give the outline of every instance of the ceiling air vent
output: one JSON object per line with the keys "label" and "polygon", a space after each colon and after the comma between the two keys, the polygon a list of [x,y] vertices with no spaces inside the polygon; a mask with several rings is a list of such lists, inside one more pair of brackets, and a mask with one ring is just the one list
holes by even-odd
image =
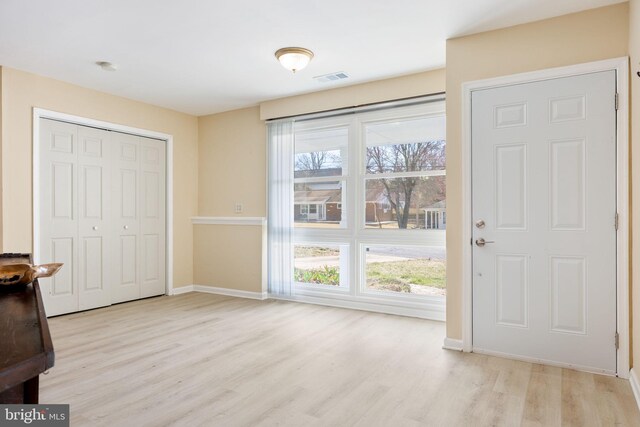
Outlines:
{"label": "ceiling air vent", "polygon": [[342,80],[348,78],[349,76],[344,72],[336,72],[332,73],[313,77],[316,81],[323,83]]}

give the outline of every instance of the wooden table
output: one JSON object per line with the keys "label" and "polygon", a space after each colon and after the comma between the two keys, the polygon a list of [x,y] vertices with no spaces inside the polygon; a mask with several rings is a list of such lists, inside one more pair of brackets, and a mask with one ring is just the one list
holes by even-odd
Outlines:
{"label": "wooden table", "polygon": [[[38,404],[39,380],[39,374],[54,366],[54,351],[38,283],[36,279],[33,283],[18,288],[2,289],[7,287],[0,286],[0,403],[9,404],[25,403],[30,404]],[[32,263],[30,254],[0,254],[0,265],[14,263]]]}

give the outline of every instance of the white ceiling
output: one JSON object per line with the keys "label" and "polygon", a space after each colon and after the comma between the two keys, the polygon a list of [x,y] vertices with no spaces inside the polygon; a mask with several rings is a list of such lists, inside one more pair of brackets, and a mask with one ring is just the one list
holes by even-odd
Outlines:
{"label": "white ceiling", "polygon": [[[254,105],[266,100],[439,68],[445,66],[445,39],[453,37],[498,28],[621,2],[626,0],[77,0],[0,0],[0,64],[106,92],[196,115],[202,115]],[[307,68],[293,75],[278,64],[272,53],[283,46],[301,46],[313,50],[316,56]],[[338,71],[347,72],[351,78],[338,82],[318,83],[312,77]],[[102,71],[94,62],[99,60],[111,61],[119,67],[116,72]]]}

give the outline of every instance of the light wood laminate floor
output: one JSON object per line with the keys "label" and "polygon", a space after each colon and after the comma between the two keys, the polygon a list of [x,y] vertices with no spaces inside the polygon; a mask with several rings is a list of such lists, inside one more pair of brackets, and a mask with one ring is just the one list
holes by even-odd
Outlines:
{"label": "light wood laminate floor", "polygon": [[280,301],[259,301],[192,293],[178,296],[153,298],[50,319],[57,363],[47,376],[41,376],[41,402],[71,404],[71,426],[276,426],[471,426],[640,425],[640,417],[629,383],[625,380],[481,355],[441,350],[446,325],[419,319]]}

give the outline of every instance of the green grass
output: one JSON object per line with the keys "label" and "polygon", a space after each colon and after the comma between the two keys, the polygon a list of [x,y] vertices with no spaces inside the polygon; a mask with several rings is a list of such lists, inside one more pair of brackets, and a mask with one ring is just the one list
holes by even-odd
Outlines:
{"label": "green grass", "polygon": [[397,292],[411,292],[410,284],[433,287],[441,289],[445,289],[446,285],[446,264],[444,261],[421,259],[414,260],[368,263],[366,267],[367,286],[372,288]]}
{"label": "green grass", "polygon": [[[446,262],[438,260],[417,259],[413,260],[369,263],[366,266],[367,287],[375,289],[396,292],[411,293],[411,285],[426,286],[441,289],[446,289]],[[339,271],[337,267],[324,266],[318,269],[306,269],[294,268],[294,275],[295,281],[305,283],[335,286],[339,286]],[[308,247],[301,247],[305,249],[311,248],[323,250],[328,248]]]}
{"label": "green grass", "polygon": [[340,281],[338,268],[334,267],[325,266],[320,269],[304,269],[294,268],[294,280],[297,282],[326,285],[339,286]]}

